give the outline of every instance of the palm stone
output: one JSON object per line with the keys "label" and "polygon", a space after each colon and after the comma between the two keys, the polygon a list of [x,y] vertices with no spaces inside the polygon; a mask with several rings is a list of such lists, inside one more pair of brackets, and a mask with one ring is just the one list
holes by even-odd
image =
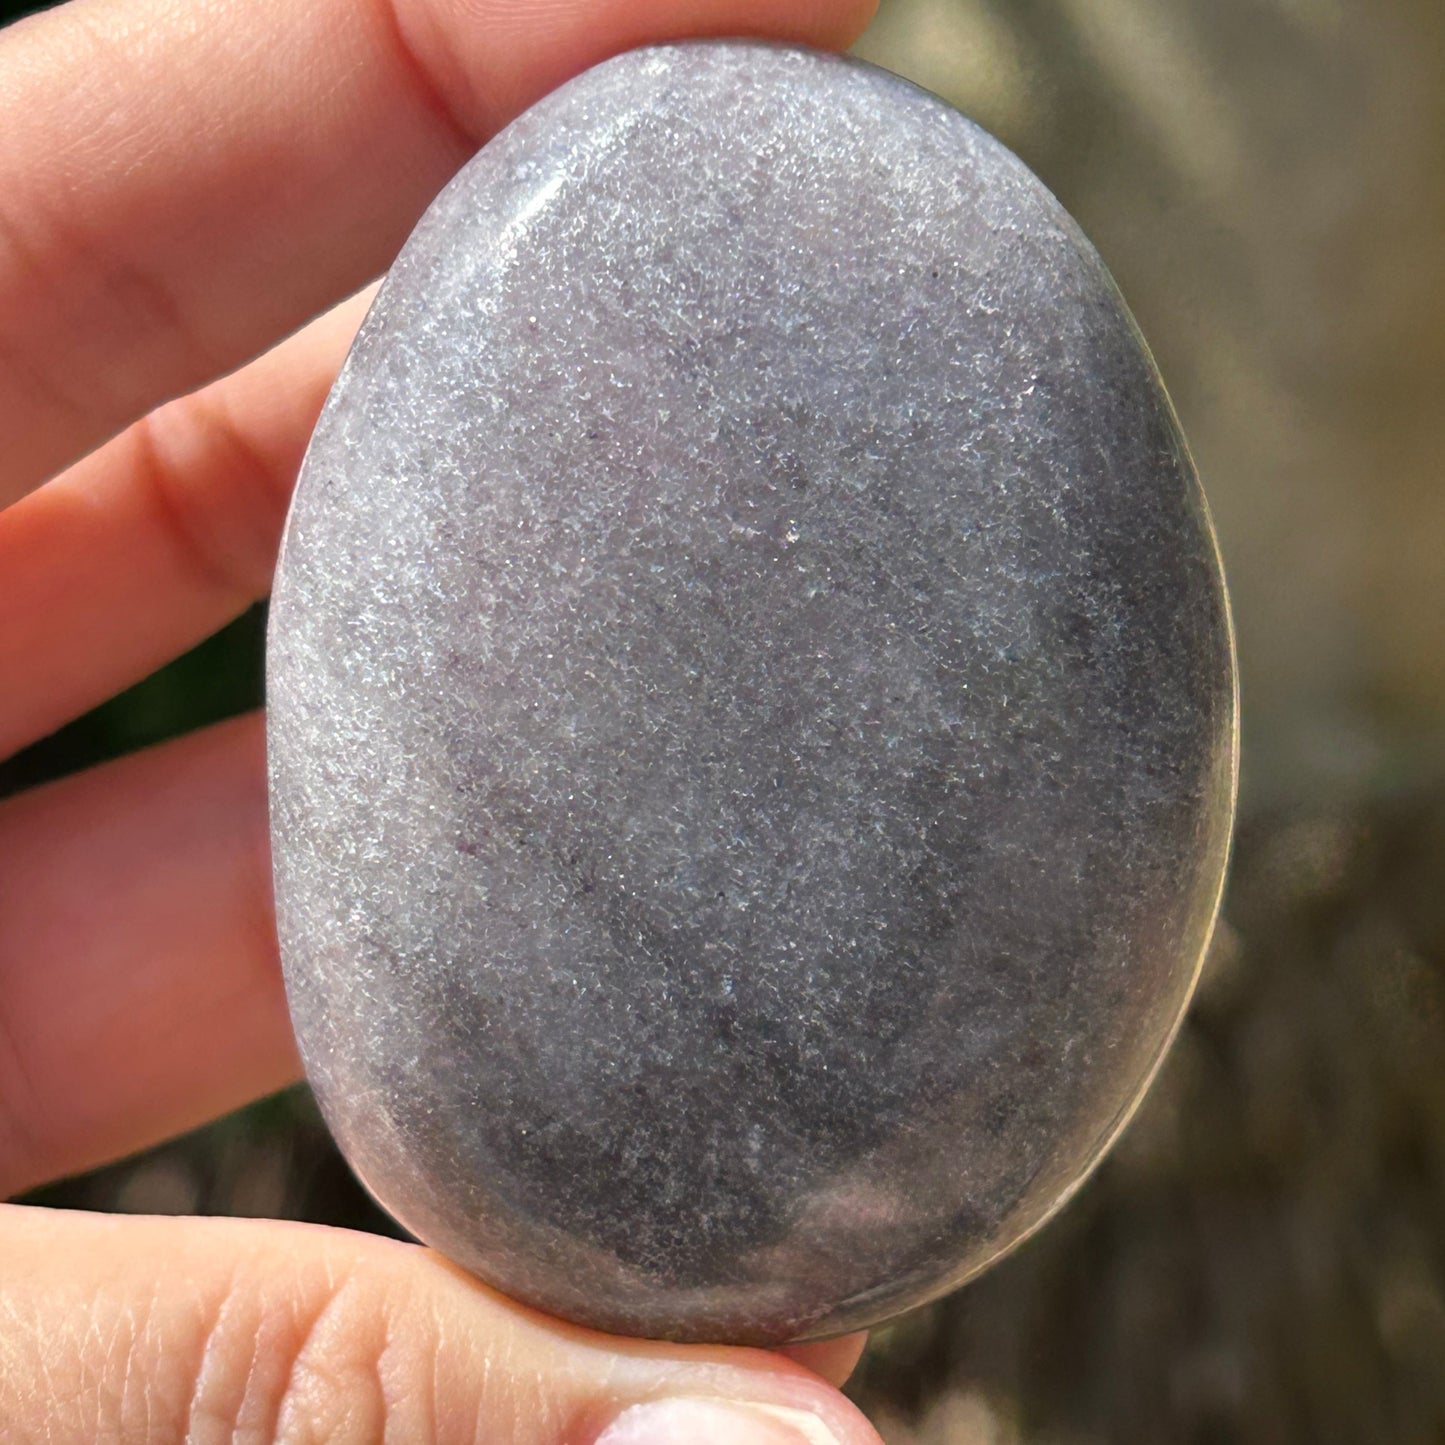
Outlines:
{"label": "palm stone", "polygon": [[332,1130],[364,1183],[412,1232],[502,1291],[571,1320],[629,1335],[770,1344],[863,1327],[958,1285],[1036,1228],[1079,1183],[1128,1119],[1180,1020],[1214,921],[1232,821],[1236,696],[1225,593],[1203,495],[1154,365],[1100,258],[1044,186],[1004,147],[936,98],[876,68],[796,48],[706,41],[626,53],[566,84],[486,145],[431,206],[388,275],[316,428],[288,525],[270,619],[269,734],[278,923],[289,998],[306,1069]]}

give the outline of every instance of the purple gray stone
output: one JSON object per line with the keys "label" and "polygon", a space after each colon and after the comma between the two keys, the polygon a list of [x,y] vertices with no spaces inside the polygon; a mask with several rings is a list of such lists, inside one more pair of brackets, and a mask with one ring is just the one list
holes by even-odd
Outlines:
{"label": "purple gray stone", "polygon": [[631,52],[565,85],[486,146],[431,207],[390,273],[320,421],[295,498],[273,600],[268,684],[277,902],[287,986],[309,1078],[341,1146],[376,1197],[416,1234],[501,1290],[566,1318],[629,1335],[768,1344],[861,1328],[956,1286],[1034,1230],[1075,1188],[1127,1120],[1180,1019],[1213,923],[1232,824],[1236,697],[1225,595],[1204,500],[1156,370],[1102,262],[1060,206],[1011,153],[937,99],[880,70],[809,51],[730,41]]}

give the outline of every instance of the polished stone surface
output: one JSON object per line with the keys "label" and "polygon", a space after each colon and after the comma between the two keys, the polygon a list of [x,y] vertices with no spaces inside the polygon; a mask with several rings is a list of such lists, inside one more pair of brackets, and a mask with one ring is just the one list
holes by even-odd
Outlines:
{"label": "polished stone surface", "polygon": [[644,1336],[769,1342],[841,1332],[898,1312],[974,1273],[1047,1217],[1097,1159],[1135,1104],[1185,1005],[1214,916],[1232,816],[1235,694],[1223,586],[1198,484],[1155,371],[1099,258],[1018,160],[935,98],[859,64],[785,48],[714,42],[631,53],[563,87],[489,145],[436,202],[396,264],[318,426],[289,525],[271,619],[270,730],[278,914],[289,995],[309,1075],[342,1147],[378,1198],[417,1234],[507,1293],[583,1323]]}

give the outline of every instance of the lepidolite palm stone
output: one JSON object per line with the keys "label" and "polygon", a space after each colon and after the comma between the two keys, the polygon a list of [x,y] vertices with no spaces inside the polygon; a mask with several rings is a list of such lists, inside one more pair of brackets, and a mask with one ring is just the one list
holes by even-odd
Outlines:
{"label": "lepidolite palm stone", "polygon": [[1232,815],[1235,705],[1227,606],[1200,488],[1153,366],[1098,256],[1040,183],[1008,151],[938,100],[881,71],[803,50],[703,42],[629,53],[569,83],[487,145],[432,206],[392,270],[319,423],[290,518],[271,619],[270,735],[279,926],[291,1006],[310,1079],[343,1149],[374,1194],[419,1236],[500,1289],[563,1317],[637,1336],[770,1343],[859,1328],[954,1286],[1042,1222],[1102,1154],[1137,1101],[1185,1006],[1216,908]]}

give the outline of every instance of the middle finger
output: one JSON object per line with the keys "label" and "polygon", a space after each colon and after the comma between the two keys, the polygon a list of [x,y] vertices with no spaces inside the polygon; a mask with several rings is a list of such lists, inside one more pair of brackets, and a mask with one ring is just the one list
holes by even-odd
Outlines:
{"label": "middle finger", "polygon": [[208,637],[267,592],[296,470],[314,422],[370,297],[370,291],[342,305],[249,367],[161,410],[0,515],[0,576],[5,579],[5,606],[0,609],[0,676],[26,679],[0,704],[0,758],[44,736]]}

